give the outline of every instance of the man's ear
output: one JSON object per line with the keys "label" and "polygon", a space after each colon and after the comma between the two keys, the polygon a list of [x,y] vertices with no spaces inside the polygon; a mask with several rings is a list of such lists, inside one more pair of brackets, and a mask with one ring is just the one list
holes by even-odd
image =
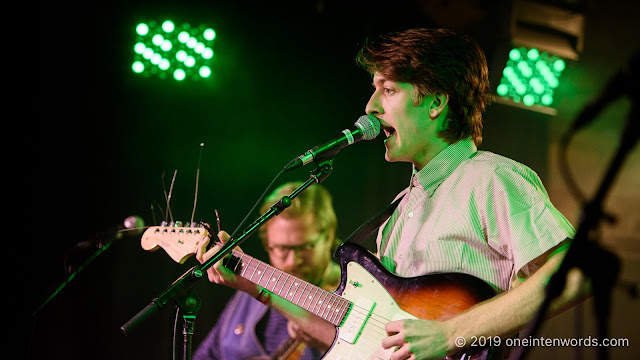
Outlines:
{"label": "man's ear", "polygon": [[443,112],[446,107],[448,103],[449,98],[448,94],[434,94],[433,99],[430,104],[429,109],[429,115],[431,119],[435,119]]}

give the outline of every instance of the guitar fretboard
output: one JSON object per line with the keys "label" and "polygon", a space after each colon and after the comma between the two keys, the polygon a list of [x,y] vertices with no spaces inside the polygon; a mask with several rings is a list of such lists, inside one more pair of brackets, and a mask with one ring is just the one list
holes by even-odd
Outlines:
{"label": "guitar fretboard", "polygon": [[351,306],[351,302],[339,296],[291,275],[257,259],[251,257],[241,252],[233,250],[233,256],[239,260],[233,270],[237,274],[298,306],[299,306],[324,319],[330,322],[336,326],[340,326],[347,314]]}

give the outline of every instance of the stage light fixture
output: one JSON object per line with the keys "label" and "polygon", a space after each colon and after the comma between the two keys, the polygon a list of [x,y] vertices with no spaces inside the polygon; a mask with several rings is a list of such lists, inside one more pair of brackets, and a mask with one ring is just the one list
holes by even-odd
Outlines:
{"label": "stage light fixture", "polygon": [[135,25],[135,39],[133,47],[133,59],[131,68],[134,74],[147,77],[157,76],[161,79],[173,79],[177,81],[192,80],[211,80],[213,64],[215,59],[213,48],[217,33],[211,27],[203,25],[193,27],[187,23],[177,25],[171,20],[158,21],[150,20]]}
{"label": "stage light fixture", "polygon": [[[561,76],[566,66],[565,61],[577,62],[583,48],[585,16],[581,5],[575,2],[552,2],[541,0],[513,0],[509,29],[510,44],[500,48],[499,58],[506,58],[506,64],[502,69],[502,74],[496,73],[495,82],[501,76],[496,89],[496,101],[507,104],[552,115],[556,114],[556,102],[554,96],[561,82]],[[510,50],[508,54],[503,51],[505,47]],[[496,66],[503,66],[504,62],[500,61]]]}
{"label": "stage light fixture", "polygon": [[501,82],[497,87],[497,95],[505,101],[511,101],[517,104],[521,104],[527,107],[535,106],[542,107],[549,107],[553,105],[554,93],[560,83],[560,77],[566,65],[563,59],[555,55],[551,55],[546,52],[540,52],[535,48],[518,47],[511,50],[506,64],[503,70]]}

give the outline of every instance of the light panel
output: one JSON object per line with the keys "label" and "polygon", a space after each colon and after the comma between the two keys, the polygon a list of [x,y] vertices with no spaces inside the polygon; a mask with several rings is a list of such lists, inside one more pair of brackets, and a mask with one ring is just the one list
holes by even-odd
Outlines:
{"label": "light panel", "polygon": [[519,47],[511,49],[506,65],[503,70],[501,81],[497,88],[497,95],[504,100],[512,102],[527,107],[550,107],[554,105],[554,93],[560,83],[560,77],[566,65],[563,59],[557,56],[549,54],[545,52],[540,52],[534,48]]}
{"label": "light panel", "polygon": [[177,81],[192,80],[209,80],[212,76],[212,67],[214,59],[214,44],[216,37],[215,31],[210,27],[203,25],[194,28],[188,23],[177,25],[171,20],[165,20],[161,22],[152,20],[138,23],[135,28],[135,42],[133,46],[133,59],[131,67],[134,73],[143,76],[156,76],[162,79],[172,79]]}

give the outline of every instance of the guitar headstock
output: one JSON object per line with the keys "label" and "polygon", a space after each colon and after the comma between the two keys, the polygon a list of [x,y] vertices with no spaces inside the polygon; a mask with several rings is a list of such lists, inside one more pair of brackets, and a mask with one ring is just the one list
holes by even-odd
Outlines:
{"label": "guitar headstock", "polygon": [[195,254],[198,244],[209,236],[209,231],[204,227],[185,227],[163,226],[154,226],[147,229],[142,236],[141,241],[142,248],[148,251],[155,251],[162,247],[172,259],[178,263],[182,264],[190,257]]}

